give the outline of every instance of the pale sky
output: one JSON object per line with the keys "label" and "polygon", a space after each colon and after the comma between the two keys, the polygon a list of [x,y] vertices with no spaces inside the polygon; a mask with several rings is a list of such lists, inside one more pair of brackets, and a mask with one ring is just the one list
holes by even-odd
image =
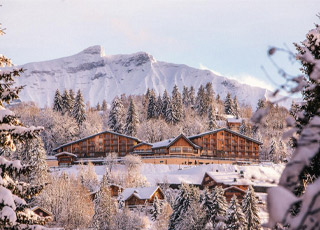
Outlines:
{"label": "pale sky", "polygon": [[[126,54],[144,51],[154,56],[157,60],[188,65],[193,67],[210,69],[219,74],[237,79],[248,84],[264,86],[270,88],[275,87],[262,70],[262,65],[273,78],[275,82],[279,82],[275,69],[270,62],[267,56],[267,51],[270,46],[288,47],[294,51],[293,42],[299,42],[303,40],[307,32],[314,27],[314,23],[320,23],[316,16],[320,11],[320,1],[276,0],[220,0],[111,0],[0,0],[0,22],[6,30],[6,35],[0,37],[0,53],[9,57],[17,64],[54,59],[75,54],[92,45],[102,45],[107,55],[118,54]],[[286,58],[279,57],[280,64],[293,73],[298,73],[299,64],[292,66]]]}

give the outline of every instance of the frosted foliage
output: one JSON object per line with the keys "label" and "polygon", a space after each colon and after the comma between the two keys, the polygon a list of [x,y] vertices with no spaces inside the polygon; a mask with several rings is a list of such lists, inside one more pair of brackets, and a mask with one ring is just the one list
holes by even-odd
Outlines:
{"label": "frosted foliage", "polygon": [[[40,127],[25,127],[20,121],[15,114],[3,106],[5,104],[9,104],[14,100],[19,98],[18,94],[22,89],[24,87],[14,86],[16,77],[19,77],[24,70],[22,69],[9,69],[5,71],[0,70],[0,156],[0,229],[29,229],[33,227],[37,224],[44,224],[47,220],[43,218],[37,218],[35,214],[29,209],[24,199],[31,199],[43,189],[43,185],[32,185],[19,181],[21,176],[29,176],[32,169],[31,167],[22,165],[19,160],[9,160],[4,157],[5,153],[16,150],[16,145],[30,141],[38,136],[42,128]],[[0,65],[1,67],[10,65],[10,60],[0,55]]]}
{"label": "frosted foliage", "polygon": [[242,202],[242,209],[244,213],[247,222],[246,225],[246,229],[249,230],[257,230],[261,229],[260,217],[258,216],[259,210],[257,205],[257,201],[255,193],[251,185],[250,185],[247,190],[246,194]]}
{"label": "frosted foliage", "polygon": [[122,121],[124,113],[124,108],[121,100],[117,97],[113,100],[109,115],[108,125],[111,130],[115,132],[122,133],[123,129],[123,121]]}
{"label": "frosted foliage", "polygon": [[[313,165],[317,171],[319,162],[312,162],[312,159],[319,154],[320,144],[320,118],[317,111],[313,111],[312,108],[318,108],[316,104],[318,99],[318,93],[311,90],[319,87],[320,78],[319,43],[320,32],[317,24],[315,28],[307,34],[307,38],[302,44],[303,46],[296,45],[297,49],[299,53],[297,57],[303,65],[303,70],[308,76],[309,83],[308,88],[304,89],[304,96],[306,106],[304,111],[298,115],[301,120],[305,119],[307,121],[301,126],[300,135],[296,141],[296,146],[291,159],[283,171],[278,187],[269,190],[268,201],[269,219],[268,226],[272,227],[279,223],[285,225],[289,225],[288,229],[292,230],[296,230],[305,229],[303,230],[319,229],[320,223],[320,200],[319,198],[320,178],[311,178],[309,182],[306,177],[303,181],[304,192],[299,196],[294,195],[298,186],[301,182],[300,178],[303,170]],[[300,209],[292,216],[290,210],[299,203]],[[296,85],[292,87],[301,89],[300,85],[303,83],[294,79]],[[309,174],[311,177],[316,175]]]}
{"label": "frosted foliage", "polygon": [[80,181],[82,185],[86,188],[91,192],[93,192],[97,190],[98,186],[98,182],[97,175],[95,171],[94,166],[90,161],[87,165],[80,164],[80,169],[78,175]]}

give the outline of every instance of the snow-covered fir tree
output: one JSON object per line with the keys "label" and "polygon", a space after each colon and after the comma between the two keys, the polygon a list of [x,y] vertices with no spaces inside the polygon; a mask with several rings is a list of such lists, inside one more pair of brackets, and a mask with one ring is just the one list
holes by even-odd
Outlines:
{"label": "snow-covered fir tree", "polygon": [[176,124],[182,120],[183,116],[183,107],[181,93],[180,93],[178,88],[177,85],[175,85],[172,92],[171,107],[172,105],[172,121],[175,125]]}
{"label": "snow-covered fir tree", "polygon": [[48,181],[47,180],[49,175],[48,174],[48,166],[46,160],[46,153],[42,139],[38,136],[26,142],[17,145],[17,149],[13,154],[12,158],[14,159],[21,160],[22,165],[23,164],[32,166],[32,170],[31,171],[28,175],[27,177],[21,177],[25,181],[28,183],[33,184],[43,184]]}
{"label": "snow-covered fir tree", "polygon": [[246,219],[246,225],[245,229],[250,230],[260,230],[261,228],[261,226],[259,214],[259,210],[257,204],[256,196],[252,186],[250,185],[247,190],[244,198],[242,202],[242,209]]}
{"label": "snow-covered fir tree", "polygon": [[63,94],[62,97],[62,114],[70,114],[72,110],[72,104],[70,96],[68,91],[65,89]]}
{"label": "snow-covered fir tree", "polygon": [[104,175],[100,184],[100,187],[98,191],[95,195],[94,204],[94,209],[93,224],[94,228],[98,230],[102,229],[107,230],[112,230],[113,224],[112,222],[115,215],[116,215],[117,209],[117,205],[116,201],[112,198],[110,187],[109,188],[108,182],[105,175]]}
{"label": "snow-covered fir tree", "polygon": [[226,226],[228,230],[244,230],[246,225],[246,220],[243,212],[241,207],[238,202],[236,195],[233,195],[232,199],[231,199],[229,207],[227,211],[226,222]]}
{"label": "snow-covered fir tree", "polygon": [[[11,161],[2,156],[0,156],[0,166],[1,170],[0,177],[1,182],[0,187],[0,229],[31,229],[35,227],[31,225],[46,223],[44,218],[40,218],[28,209],[25,199],[29,199],[40,193],[43,188],[43,185],[32,185],[19,181],[19,176],[23,175],[27,176],[32,169],[30,166],[23,166],[19,160]],[[38,136],[41,128],[33,127],[27,128],[21,123],[13,112],[5,108],[3,104],[9,104],[14,100],[19,98],[18,93],[24,88],[20,86],[15,86],[14,78],[20,76],[24,69],[13,69],[4,71],[0,70],[0,112],[1,116],[0,123],[0,155],[2,155],[6,151],[15,151],[17,143],[24,143]],[[10,66],[11,60],[2,56],[0,59],[0,66]]]}
{"label": "snow-covered fir tree", "polygon": [[247,128],[245,121],[246,120],[242,120],[241,123],[239,130],[240,134],[246,135],[247,131],[246,127]]}
{"label": "snow-covered fir tree", "polygon": [[58,88],[55,93],[53,105],[53,110],[57,111],[58,112],[62,112],[63,110],[63,100],[59,90]]}
{"label": "snow-covered fir tree", "polygon": [[163,107],[162,103],[162,99],[160,95],[161,94],[159,94],[156,104],[156,118],[160,118],[162,114],[162,105]]}
{"label": "snow-covered fir tree", "polygon": [[266,104],[266,103],[264,98],[262,98],[258,100],[257,105],[257,109],[255,110],[258,110],[262,108],[265,108]]}
{"label": "snow-covered fir tree", "polygon": [[212,214],[211,219],[214,227],[215,227],[217,223],[221,221],[221,219],[224,219],[226,214],[227,209],[228,207],[226,199],[224,195],[224,189],[220,186],[216,186],[214,189],[212,196],[212,204],[213,202],[212,210]]}
{"label": "snow-covered fir tree", "polygon": [[79,127],[81,126],[86,119],[86,114],[84,100],[82,94],[80,90],[78,90],[74,105],[72,112],[72,116],[76,121]]}
{"label": "snow-covered fir tree", "polygon": [[232,111],[233,115],[238,119],[240,116],[240,109],[237,98],[235,95],[233,101],[232,107],[233,105]]}
{"label": "snow-covered fir tree", "polygon": [[130,99],[128,110],[126,118],[126,122],[124,128],[124,133],[127,135],[132,136],[136,136],[137,131],[137,127],[139,123],[138,116],[136,110],[135,105],[132,99]]}
{"label": "snow-covered fir tree", "polygon": [[213,106],[211,105],[210,104],[208,111],[208,129],[209,131],[212,130],[216,129],[218,127],[217,124],[216,117],[213,110]]}
{"label": "snow-covered fir tree", "polygon": [[97,190],[98,184],[98,180],[97,175],[95,171],[94,164],[93,166],[92,162],[90,162],[86,165],[81,164],[79,165],[80,167],[78,175],[79,179],[79,180],[84,187],[88,189],[87,190],[91,192],[95,192]]}
{"label": "snow-covered fir tree", "polygon": [[173,213],[171,214],[169,223],[168,230],[173,230],[177,229],[181,221],[183,221],[184,214],[185,214],[191,205],[193,201],[198,201],[199,199],[199,192],[197,189],[186,184],[182,184],[173,206]]}
{"label": "snow-covered fir tree", "polygon": [[205,89],[203,86],[204,85],[201,85],[198,90],[196,99],[195,106],[196,110],[200,117],[207,113],[207,107]]}
{"label": "snow-covered fir tree", "polygon": [[74,106],[75,100],[75,94],[73,90],[71,89],[69,90],[70,102],[70,103],[71,112]]}
{"label": "snow-covered fir tree", "polygon": [[162,99],[162,115],[165,120],[168,108],[169,107],[171,102],[170,103],[170,98],[168,94],[167,90],[164,90],[163,96]]}
{"label": "snow-covered fir tree", "polygon": [[191,86],[189,92],[189,102],[190,106],[194,106],[195,102],[195,90],[193,86]]}
{"label": "snow-covered fir tree", "polygon": [[150,211],[152,221],[156,221],[161,212],[161,204],[157,196],[155,196],[152,206],[151,210]]}
{"label": "snow-covered fir tree", "polygon": [[105,112],[106,110],[107,112],[107,103],[105,99],[104,99],[102,103],[101,110]]}
{"label": "snow-covered fir tree", "polygon": [[151,119],[156,117],[157,113],[156,100],[156,98],[154,90],[151,90],[149,93],[148,101],[147,112],[147,119]]}
{"label": "snow-covered fir tree", "polygon": [[212,82],[208,82],[205,86],[205,93],[206,101],[205,99],[206,104],[206,108],[210,108],[208,107],[213,104],[214,100],[214,92],[212,84]]}
{"label": "snow-covered fir tree", "polygon": [[213,201],[212,195],[210,191],[207,189],[206,188],[201,196],[201,201],[200,199],[202,209],[206,212],[205,219],[206,224],[210,224],[209,223],[213,224],[213,219],[214,219],[216,214],[215,211],[215,207]]}
{"label": "snow-covered fir tree", "polygon": [[124,108],[122,102],[119,98],[120,97],[115,97],[112,103],[111,108],[109,114],[108,125],[111,130],[118,133],[122,133],[123,131],[123,122],[122,120],[124,112]]}
{"label": "snow-covered fir tree", "polygon": [[189,105],[190,100],[189,97],[189,91],[188,87],[184,86],[183,89],[182,96],[182,100],[185,107],[188,107]]}
{"label": "snow-covered fir tree", "polygon": [[233,101],[230,93],[228,91],[224,104],[225,110],[225,114],[232,115],[233,115]]}

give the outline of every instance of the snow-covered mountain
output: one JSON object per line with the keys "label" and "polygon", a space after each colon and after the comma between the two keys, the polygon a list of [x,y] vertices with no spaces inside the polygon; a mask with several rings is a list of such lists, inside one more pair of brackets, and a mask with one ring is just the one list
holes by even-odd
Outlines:
{"label": "snow-covered mountain", "polygon": [[255,108],[259,98],[267,98],[270,93],[267,89],[246,85],[222,76],[218,76],[208,70],[202,70],[179,64],[173,64],[155,60],[152,55],[142,52],[126,55],[105,55],[104,50],[101,46],[92,46],[75,55],[54,60],[40,62],[30,63],[20,66],[26,69],[25,73],[17,81],[17,85],[26,85],[20,96],[22,101],[31,101],[35,102],[42,107],[47,106],[52,104],[55,91],[58,88],[61,92],[65,89],[82,90],[86,102],[89,101],[92,106],[106,99],[109,104],[116,95],[127,94],[141,94],[146,92],[147,88],[153,88],[157,94],[162,92],[166,89],[171,92],[175,83],[181,91],[184,85],[189,87],[194,86],[196,92],[200,85],[209,82],[213,82],[214,91],[224,98],[228,92],[237,96],[239,102],[251,105]]}

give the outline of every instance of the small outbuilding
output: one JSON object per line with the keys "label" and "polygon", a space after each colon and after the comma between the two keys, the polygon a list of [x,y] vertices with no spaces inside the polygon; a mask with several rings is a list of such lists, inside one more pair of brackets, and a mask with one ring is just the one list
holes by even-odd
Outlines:
{"label": "small outbuilding", "polygon": [[55,157],[56,157],[58,161],[58,165],[61,166],[67,166],[72,165],[74,161],[76,161],[77,156],[75,154],[67,152],[62,152],[55,155]]}
{"label": "small outbuilding", "polygon": [[128,188],[124,189],[119,198],[123,199],[124,202],[126,206],[130,206],[147,205],[153,203],[155,197],[156,197],[160,200],[164,200],[164,194],[159,186],[155,186],[157,187],[148,187]]}

